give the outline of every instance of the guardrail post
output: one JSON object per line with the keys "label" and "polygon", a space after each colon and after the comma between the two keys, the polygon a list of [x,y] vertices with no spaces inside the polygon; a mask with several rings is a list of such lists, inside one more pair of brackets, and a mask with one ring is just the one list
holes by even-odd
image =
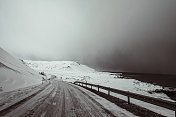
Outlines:
{"label": "guardrail post", "polygon": [[87,86],[87,81],[86,83],[86,88]]}
{"label": "guardrail post", "polygon": [[130,104],[130,97],[128,95],[128,104]]}
{"label": "guardrail post", "polygon": [[92,86],[91,84],[91,88],[92,90]]}
{"label": "guardrail post", "polygon": [[110,95],[110,90],[108,90],[108,95]]}
{"label": "guardrail post", "polygon": [[98,86],[98,93],[99,91],[99,84]]}
{"label": "guardrail post", "polygon": [[175,117],[176,117],[176,101],[175,103]]}
{"label": "guardrail post", "polygon": [[83,82],[82,85],[83,87]]}

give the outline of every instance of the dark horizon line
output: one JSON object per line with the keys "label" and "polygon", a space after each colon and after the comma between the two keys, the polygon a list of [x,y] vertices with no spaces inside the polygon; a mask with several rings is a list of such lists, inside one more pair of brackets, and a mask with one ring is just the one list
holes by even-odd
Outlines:
{"label": "dark horizon line", "polygon": [[176,78],[176,74],[170,74],[162,73],[158,73],[144,72],[146,73],[142,72],[128,72],[120,71],[122,72],[118,71],[112,71],[108,70],[104,70],[100,72],[104,72],[117,73],[121,73],[127,75],[155,75],[160,76],[158,75],[165,76],[175,76]]}

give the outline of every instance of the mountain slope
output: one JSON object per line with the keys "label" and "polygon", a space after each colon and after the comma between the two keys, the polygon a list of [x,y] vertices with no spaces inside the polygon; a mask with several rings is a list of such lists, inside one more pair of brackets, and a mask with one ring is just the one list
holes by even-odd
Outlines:
{"label": "mountain slope", "polygon": [[15,58],[8,53],[4,50],[1,47],[0,49],[0,87],[1,92],[8,91],[9,91],[20,88],[24,87],[41,83],[41,77],[38,73],[27,66],[21,61]]}

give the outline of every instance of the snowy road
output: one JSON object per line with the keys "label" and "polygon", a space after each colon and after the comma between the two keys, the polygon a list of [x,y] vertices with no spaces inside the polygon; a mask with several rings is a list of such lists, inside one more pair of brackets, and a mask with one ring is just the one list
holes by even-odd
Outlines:
{"label": "snowy road", "polygon": [[[33,97],[21,104],[17,105],[9,110],[5,113],[4,112],[3,116],[12,117],[23,117],[27,116],[42,117],[104,117],[108,116],[109,117],[114,116],[111,112],[107,110],[87,94],[85,92],[74,86],[69,84],[62,81],[58,81],[54,80],[49,86],[39,93]],[[2,116],[1,113],[0,116]]]}

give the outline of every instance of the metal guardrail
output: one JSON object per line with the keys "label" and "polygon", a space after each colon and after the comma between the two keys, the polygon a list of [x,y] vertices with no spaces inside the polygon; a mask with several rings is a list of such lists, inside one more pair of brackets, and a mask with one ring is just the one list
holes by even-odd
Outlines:
{"label": "metal guardrail", "polygon": [[91,86],[91,90],[93,86],[94,87],[97,87],[98,93],[99,91],[99,89],[103,89],[108,91],[108,95],[110,95],[110,91],[111,92],[123,95],[128,97],[128,104],[130,104],[130,98],[132,98],[142,101],[152,104],[162,107],[175,111],[175,117],[176,117],[176,103],[174,102],[163,100],[158,98],[154,98],[152,97],[146,96],[139,94],[134,93],[127,91],[120,90],[108,87],[98,85],[85,82],[80,82],[77,81],[73,83],[81,86],[85,85],[87,87],[88,85]]}

